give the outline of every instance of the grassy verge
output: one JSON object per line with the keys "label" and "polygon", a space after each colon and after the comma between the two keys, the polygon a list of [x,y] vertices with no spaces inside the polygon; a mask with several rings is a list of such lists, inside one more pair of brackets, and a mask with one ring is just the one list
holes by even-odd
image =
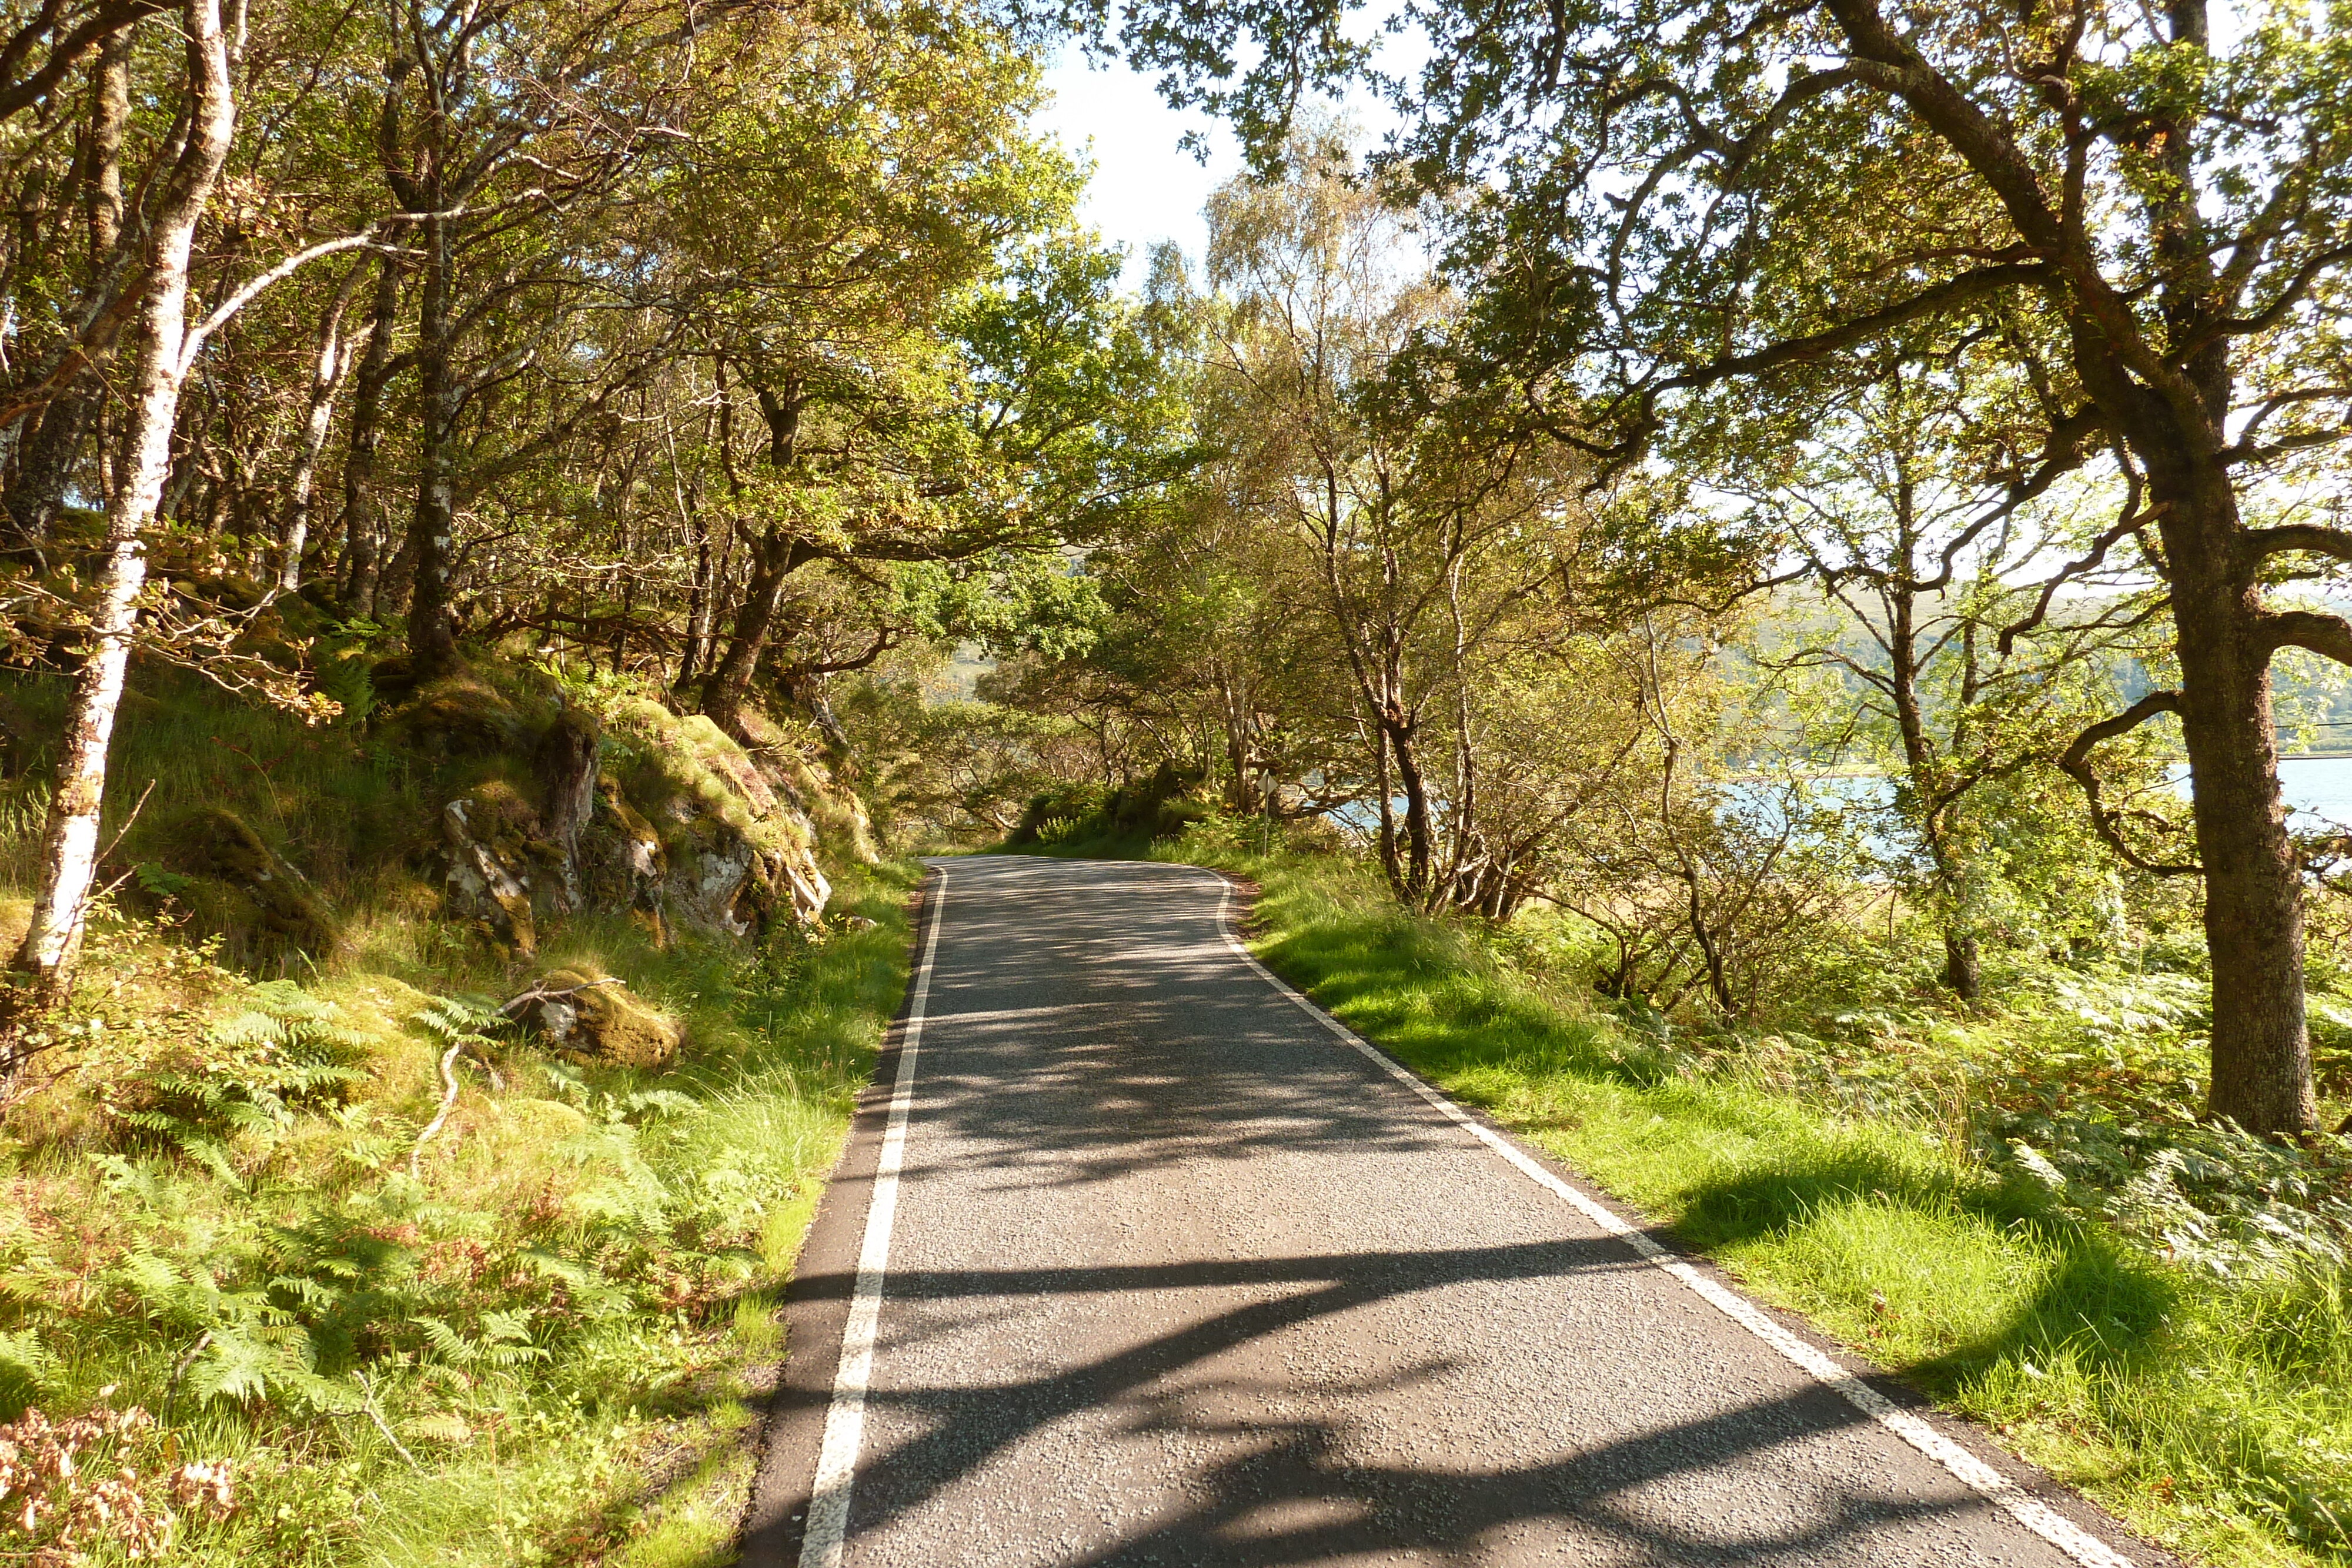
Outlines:
{"label": "grassy verge", "polygon": [[[599,964],[685,1022],[690,1044],[682,1065],[662,1073],[569,1063],[497,1033],[469,1046],[454,1113],[421,1149],[416,1136],[436,1110],[448,1000],[407,976],[353,968],[299,991],[284,982],[257,987],[121,935],[92,969],[122,984],[111,1005],[162,1020],[128,1047],[150,1082],[163,1071],[232,1086],[215,1103],[247,1107],[208,1126],[183,1103],[177,1129],[109,1115],[103,1097],[127,1077],[98,1070],[15,1124],[0,1158],[0,1396],[49,1412],[143,1409],[156,1423],[99,1440],[86,1458],[127,1467],[156,1503],[165,1477],[191,1459],[229,1461],[234,1510],[182,1507],[171,1560],[193,1563],[623,1563],[669,1568],[729,1562],[752,1462],[756,1396],[780,1354],[773,1308],[906,977],[909,868],[850,873],[837,907],[862,917],[750,956],[716,944],[656,951],[633,922],[575,922],[549,959]],[[268,1068],[326,1051],[355,1070],[331,1093],[299,1092]],[[100,1563],[125,1555],[134,1535],[94,1528],[76,1542]],[[142,963],[173,993],[142,998]]]}
{"label": "grassy verge", "polygon": [[[2196,1558],[2224,1564],[2352,1563],[2352,1271],[2308,1260],[2226,1276],[2182,1266],[2090,1212],[2060,1185],[1986,1163],[1951,1124],[1912,1113],[1859,1116],[1791,1090],[1730,1056],[1696,1071],[1568,988],[1538,985],[1469,929],[1412,916],[1339,862],[1249,854],[1208,834],[1155,856],[1217,865],[1258,882],[1254,950],[1337,1016],[1436,1082],[1664,1222],[1769,1300],[1796,1311],[1950,1407],[1988,1423],[2017,1451],[2085,1490],[2152,1538]],[[1067,843],[1055,852],[1134,852],[1136,845]]]}

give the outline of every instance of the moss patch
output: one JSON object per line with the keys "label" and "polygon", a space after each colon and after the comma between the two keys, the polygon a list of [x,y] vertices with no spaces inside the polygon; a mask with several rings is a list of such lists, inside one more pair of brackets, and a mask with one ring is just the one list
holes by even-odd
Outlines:
{"label": "moss patch", "polygon": [[614,977],[586,967],[565,967],[545,974],[534,988],[546,994],[532,1007],[541,1026],[561,1049],[601,1061],[642,1070],[666,1069],[677,1057],[684,1040],[677,1023],[632,993]]}
{"label": "moss patch", "polygon": [[340,931],[329,904],[307,878],[241,817],[220,807],[202,806],[176,815],[163,832],[163,875],[149,874],[143,884],[150,894],[173,897],[191,913],[195,933],[234,938],[242,950],[237,956],[267,967],[301,956],[318,964],[331,958],[340,944]]}

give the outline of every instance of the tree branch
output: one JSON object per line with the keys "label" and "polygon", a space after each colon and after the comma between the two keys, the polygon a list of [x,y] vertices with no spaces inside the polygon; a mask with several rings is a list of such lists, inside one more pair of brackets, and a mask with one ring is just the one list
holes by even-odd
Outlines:
{"label": "tree branch", "polygon": [[2061,769],[2075,779],[2084,792],[2095,828],[2104,841],[2129,864],[2154,874],[2168,876],[2201,873],[2201,867],[2191,863],[2150,862],[2135,852],[2122,837],[2116,818],[2103,804],[2099,781],[2088,757],[2096,745],[2131,731],[2160,714],[2179,712],[2179,694],[2170,691],[2157,691],[2143,697],[2122,714],[2092,725],[2078,735],[2057,761]]}
{"label": "tree branch", "polygon": [[1644,416],[1658,396],[1672,391],[1704,387],[1724,380],[1764,372],[1785,366],[1821,360],[1922,318],[1937,315],[1992,295],[2044,282],[2052,276],[2049,267],[2040,263],[2019,263],[1976,268],[1895,303],[1815,334],[1778,343],[1744,354],[1725,357],[1662,381],[1643,390],[1642,396]]}
{"label": "tree branch", "polygon": [[[90,49],[116,32],[170,7],[170,0],[125,0],[99,7],[96,13],[58,41],[41,65],[23,79],[0,84],[0,121],[44,99]],[[47,31],[50,22],[45,7],[44,16],[14,34],[0,55],[0,71],[11,67]]]}
{"label": "tree branch", "polygon": [[2242,543],[2251,561],[2259,561],[2275,554],[2296,551],[2325,555],[2341,560],[2352,561],[2352,532],[2319,524],[2291,524],[2247,531]]}
{"label": "tree branch", "polygon": [[2101,565],[2108,550],[2126,537],[2137,534],[2164,512],[2165,503],[2144,513],[2137,511],[2139,490],[2137,476],[2126,469],[2131,489],[2121,520],[2095,541],[2090,554],[2068,564],[2044,583],[2032,610],[2027,616],[2002,628],[1997,638],[1997,650],[2004,658],[2011,653],[2016,637],[2042,626],[2056,593],[2065,582]]}
{"label": "tree branch", "polygon": [[309,262],[340,251],[373,246],[376,227],[373,225],[358,233],[320,243],[289,256],[267,271],[249,280],[189,329],[182,354],[181,374],[192,365],[208,337],[233,318],[268,287],[285,278]]}
{"label": "tree branch", "polygon": [[2289,646],[2297,647],[2352,666],[2352,622],[2338,615],[2307,611],[2287,611],[2270,613],[2261,622],[2273,649]]}

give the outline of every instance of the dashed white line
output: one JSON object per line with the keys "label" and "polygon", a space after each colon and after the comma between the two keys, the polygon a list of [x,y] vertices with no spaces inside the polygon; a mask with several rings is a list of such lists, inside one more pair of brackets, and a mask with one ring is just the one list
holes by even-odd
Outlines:
{"label": "dashed white line", "polygon": [[946,904],[946,874],[935,866],[927,934],[915,973],[908,1016],[901,1032],[898,1070],[875,1175],[853,1296],[845,1328],[831,1401],[828,1406],[800,1559],[801,1568],[841,1568],[845,1549],[850,1502],[858,1459],[912,1099],[918,1055],[932,967]]}
{"label": "dashed white line", "polygon": [[2084,1568],[2136,1568],[2134,1563],[2047,1506],[2000,1472],[1941,1433],[1920,1416],[1897,1406],[1815,1347],[1790,1333],[1759,1308],[1671,1253],[1591,1197],[1557,1176],[1532,1157],[1333,1018],[1265,967],[1242,944],[1227,920],[1234,883],[1218,874],[1221,891],[1216,925],[1227,946],[1267,983],[1337,1038],[1356,1050],[1542,1187],[1562,1199],[1604,1232],[1625,1241],[1645,1260],[1667,1273],[1784,1357]]}

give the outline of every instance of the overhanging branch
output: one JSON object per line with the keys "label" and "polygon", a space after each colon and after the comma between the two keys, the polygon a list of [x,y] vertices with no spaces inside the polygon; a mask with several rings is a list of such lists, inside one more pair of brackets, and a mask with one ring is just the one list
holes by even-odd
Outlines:
{"label": "overhanging branch", "polygon": [[1818,361],[1860,343],[1872,340],[1913,321],[1943,314],[1996,294],[2044,283],[2051,276],[2050,268],[2042,263],[2015,263],[1972,269],[1901,300],[1810,336],[1788,340],[1744,354],[1727,356],[1665,379],[1642,390],[1640,404],[1643,424],[1648,426],[1656,400],[1669,392],[1706,387],[1727,380],[1761,374],[1790,365]]}
{"label": "overhanging branch", "polygon": [[2300,648],[2352,666],[2352,622],[2336,614],[2305,611],[2290,611],[2270,613],[2262,623],[2273,649],[2291,646]]}
{"label": "overhanging branch", "polygon": [[2078,735],[2059,758],[2058,766],[2077,782],[2084,792],[2095,828],[2104,841],[2128,863],[2140,870],[2163,876],[2201,874],[2201,867],[2192,863],[2151,862],[2134,851],[2120,833],[2117,817],[2103,804],[2100,783],[2088,758],[2096,745],[2132,731],[2161,713],[2179,713],[2180,700],[2178,692],[2159,691],[2148,694],[2121,714],[2092,725]]}

